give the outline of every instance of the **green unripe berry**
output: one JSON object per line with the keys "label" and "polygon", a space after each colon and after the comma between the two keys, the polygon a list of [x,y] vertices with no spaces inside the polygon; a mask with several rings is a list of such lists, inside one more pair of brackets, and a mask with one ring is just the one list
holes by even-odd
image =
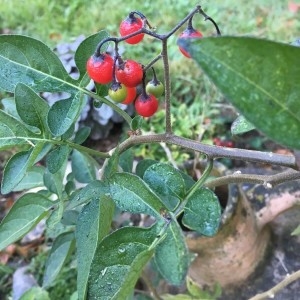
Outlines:
{"label": "green unripe berry", "polygon": [[161,81],[155,80],[151,80],[151,81],[147,83],[146,88],[146,92],[155,96],[155,97],[159,97],[163,95],[164,91],[164,86]]}
{"label": "green unripe berry", "polygon": [[124,101],[126,99],[127,95],[127,90],[126,86],[117,82],[113,83],[108,92],[109,97],[115,102],[120,103]]}

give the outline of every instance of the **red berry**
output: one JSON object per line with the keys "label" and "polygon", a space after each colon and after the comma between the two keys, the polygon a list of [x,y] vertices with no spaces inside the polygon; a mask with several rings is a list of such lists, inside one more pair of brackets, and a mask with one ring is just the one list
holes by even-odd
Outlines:
{"label": "red berry", "polygon": [[141,65],[137,62],[133,60],[126,60],[119,65],[116,70],[116,76],[117,80],[125,85],[125,86],[130,87],[134,87],[141,83],[143,76],[143,69]]}
{"label": "red berry", "polygon": [[136,97],[136,87],[127,87],[127,96],[123,102],[122,103],[127,105],[133,102]]}
{"label": "red berry", "polygon": [[[179,37],[182,38],[201,38],[203,37],[202,33],[192,28],[187,28],[181,33]],[[188,52],[183,49],[184,48],[179,47],[179,48],[183,55],[189,58],[191,58],[191,57]]]}
{"label": "red berry", "polygon": [[234,146],[234,142],[232,141],[225,141],[224,144],[225,147],[233,148]]}
{"label": "red berry", "polygon": [[135,102],[135,108],[138,114],[144,117],[149,117],[151,116],[157,111],[159,102],[158,102],[157,98],[153,95],[141,94],[142,95],[138,96]]}
{"label": "red berry", "polygon": [[220,138],[216,137],[217,138],[213,138],[213,141],[214,145],[219,146],[221,146],[221,142],[222,143]]}
{"label": "red berry", "polygon": [[98,56],[92,55],[88,60],[86,66],[88,74],[92,80],[93,79],[96,83],[102,84],[106,84],[112,81],[113,75],[113,68],[114,62],[113,58],[109,55],[105,53]]}
{"label": "red berry", "polygon": [[217,138],[213,138],[213,143],[217,146],[226,147],[233,148],[234,146],[234,145],[233,141],[227,140],[221,140],[220,138],[216,137]]}
{"label": "red berry", "polygon": [[[139,30],[143,27],[143,22],[141,18],[139,18],[135,17],[132,13],[132,15],[129,15],[126,19],[121,22],[119,29],[120,34],[122,37],[133,33],[138,31]],[[140,42],[143,39],[144,35],[145,34],[141,33],[139,34],[138,34],[125,40],[128,44],[136,44]]]}

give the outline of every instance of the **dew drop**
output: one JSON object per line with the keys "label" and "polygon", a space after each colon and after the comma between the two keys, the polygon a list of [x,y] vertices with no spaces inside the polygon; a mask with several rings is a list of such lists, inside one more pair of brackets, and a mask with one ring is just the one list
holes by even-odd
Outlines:
{"label": "dew drop", "polygon": [[93,104],[95,108],[100,108],[100,107],[102,103],[100,101],[94,100]]}
{"label": "dew drop", "polygon": [[121,254],[125,254],[126,250],[126,248],[121,246],[118,248],[118,253]]}

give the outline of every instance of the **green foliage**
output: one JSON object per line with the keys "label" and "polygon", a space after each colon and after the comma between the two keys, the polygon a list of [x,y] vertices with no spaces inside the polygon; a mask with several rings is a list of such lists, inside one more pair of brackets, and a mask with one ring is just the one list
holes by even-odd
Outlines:
{"label": "green foliage", "polygon": [[88,279],[93,258],[97,247],[102,240],[109,232],[114,210],[114,205],[110,198],[103,196],[99,199],[95,199],[83,208],[79,216],[76,228],[77,254],[78,275],[77,280],[78,299],[85,299],[88,288]]}
{"label": "green foliage", "polygon": [[19,198],[19,199],[13,206],[7,215],[2,221],[0,225],[0,235],[1,239],[0,246],[0,250],[2,250],[22,237],[27,233],[42,219],[48,214],[53,205],[53,202],[39,194],[33,194],[28,193]]}
{"label": "green foliage", "polygon": [[88,183],[96,179],[96,165],[92,157],[87,154],[81,152],[76,150],[73,150],[72,157],[71,156],[72,162],[72,170],[77,181],[83,183]]}
{"label": "green foliage", "polygon": [[133,174],[127,173],[123,173],[116,173],[110,180],[110,193],[112,198],[116,204],[121,210],[128,211],[134,213],[145,213],[153,216],[160,219],[160,210],[166,208],[158,196],[148,187],[146,183],[137,176]]}
{"label": "green foliage", "polygon": [[28,290],[21,296],[20,300],[50,300],[48,292],[39,287],[33,287]]}
{"label": "green foliage", "polygon": [[46,135],[49,132],[46,121],[46,118],[49,110],[49,106],[46,101],[40,98],[32,89],[21,83],[16,85],[15,92],[15,100],[17,112],[21,119],[25,124],[39,128],[42,133],[43,131]]}
{"label": "green foliage", "polygon": [[28,140],[29,136],[33,138],[36,138],[37,136],[26,128],[22,122],[15,118],[13,116],[6,113],[2,110],[0,110],[0,116],[1,120],[0,127],[0,150],[4,150],[7,149],[12,148],[15,146],[21,146],[28,145]]}
{"label": "green foliage", "polygon": [[47,156],[46,164],[48,169],[50,173],[54,174],[60,170],[63,166],[68,158],[69,154],[70,151],[68,146],[66,145],[59,145],[59,146],[51,151]]}
{"label": "green foliage", "polygon": [[188,200],[187,204],[184,209],[184,214],[182,222],[187,227],[203,235],[208,236],[212,236],[216,234],[218,230],[221,214],[221,209],[219,201],[215,194],[210,190],[206,188],[202,188],[197,190],[196,190]]}
{"label": "green foliage", "polygon": [[250,123],[250,122],[246,120],[244,116],[241,115],[232,123],[231,130],[232,135],[236,135],[245,133],[250,131],[256,128]]}
{"label": "green foliage", "polygon": [[156,228],[145,229],[136,227],[123,227],[104,238],[97,248],[91,267],[89,282],[89,288],[88,295],[89,299],[125,299],[130,293],[134,287],[137,280],[143,268],[153,255],[154,250],[152,245],[156,237],[157,233]]}
{"label": "green foliage", "polygon": [[187,277],[186,282],[187,289],[187,293],[183,294],[172,295],[168,294],[162,296],[162,299],[167,300],[190,300],[197,299],[214,300],[218,300],[222,293],[221,287],[217,284],[214,286],[213,290],[205,290],[200,287],[189,277]]}
{"label": "green foliage", "polygon": [[159,195],[168,209],[168,210],[173,211],[178,205],[180,201],[184,196],[186,192],[185,188],[185,184],[183,179],[180,173],[170,165],[163,163],[157,163],[148,167],[145,172],[143,176],[143,180]]}
{"label": "green foliage", "polygon": [[207,38],[195,41],[180,41],[179,43],[185,46],[204,71],[224,94],[241,112],[252,124],[263,132],[272,139],[282,144],[290,147],[299,149],[300,145],[299,141],[293,137],[300,135],[300,123],[298,97],[300,91],[298,83],[299,81],[298,58],[300,51],[299,47],[297,47],[271,41],[247,37],[223,37],[219,38]]}
{"label": "green foliage", "polygon": [[4,295],[8,295],[9,293],[10,288],[9,284],[8,284],[12,275],[14,271],[15,270],[11,267],[3,264],[0,264],[0,294]]}
{"label": "green foliage", "polygon": [[57,276],[61,270],[64,264],[74,249],[75,244],[74,233],[70,232],[66,232],[59,235],[55,240],[50,251],[49,256],[47,260],[44,276],[43,283],[43,287],[47,287],[52,284],[52,283]]}
{"label": "green foliage", "polygon": [[291,235],[300,235],[300,225],[298,226],[296,227],[298,228],[296,228],[292,231]]}
{"label": "green foliage", "polygon": [[189,257],[189,253],[186,245],[184,240],[184,236],[182,232],[181,228],[177,221],[173,219],[169,225],[164,239],[157,247],[155,254],[155,261],[160,272],[165,279],[169,282],[174,285],[178,285],[182,284],[186,276],[190,261]]}
{"label": "green foliage", "polygon": [[[52,284],[47,290],[43,289],[44,293],[48,292],[49,298],[52,299],[69,299],[76,289],[76,276],[77,274],[76,265],[71,262],[74,260],[74,255],[70,255],[67,259],[64,266],[61,271],[52,283]],[[31,259],[29,266],[28,272],[35,275],[35,279],[36,279],[39,286],[41,286],[43,281],[45,266],[47,262],[48,254],[49,251],[41,251],[35,256]]]}

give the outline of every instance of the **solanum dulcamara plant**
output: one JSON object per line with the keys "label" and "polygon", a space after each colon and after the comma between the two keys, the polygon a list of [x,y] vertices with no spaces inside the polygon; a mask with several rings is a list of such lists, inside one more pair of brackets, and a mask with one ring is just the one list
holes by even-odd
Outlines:
{"label": "solanum dulcamara plant", "polygon": [[[299,178],[295,156],[210,145],[173,134],[171,107],[177,96],[172,95],[168,51],[170,37],[177,35],[178,55],[187,60],[193,60],[243,116],[235,124],[235,135],[253,126],[271,139],[292,149],[300,148],[299,67],[299,48],[292,45],[249,37],[222,36],[218,24],[197,5],[167,33],[159,33],[159,28],[154,29],[150,21],[142,12],[133,11],[120,22],[119,36],[115,37],[103,30],[86,38],[79,46],[74,57],[79,73],[78,78],[70,77],[56,54],[41,41],[27,36],[8,34],[0,34],[0,89],[4,92],[0,113],[0,150],[10,150],[11,155],[4,168],[0,193],[20,192],[20,196],[2,221],[0,227],[0,250],[18,241],[43,219],[47,228],[63,227],[52,243],[45,269],[42,289],[47,290],[69,257],[73,256],[77,267],[77,299],[130,299],[139,294],[135,287],[147,267],[155,265],[154,270],[171,285],[183,285],[193,256],[185,243],[185,229],[206,236],[213,236],[219,231],[222,209],[214,188],[223,177],[214,179],[210,176],[215,160],[222,157],[284,166],[291,169],[279,176],[279,182]],[[95,106],[108,105],[123,118],[129,128],[128,136],[107,152],[102,152],[84,145],[90,134],[90,127],[75,128],[76,123],[87,102],[87,96],[92,98]],[[200,153],[206,161],[206,166],[199,179],[192,178],[184,170],[164,162],[147,159],[136,160],[133,152],[136,145],[162,142]],[[143,57],[127,57],[119,53],[120,43],[127,47],[140,47],[148,37],[161,44],[161,51],[149,62],[143,61]],[[141,134],[144,119],[151,121],[151,117],[160,110],[165,110],[164,132]],[[115,227],[115,218],[123,212],[147,216],[148,222],[130,223]],[[214,36],[206,36],[194,26],[193,20],[200,17],[215,30]],[[59,100],[51,106],[42,97],[43,92],[68,94],[67,98]],[[162,78],[158,78],[154,68],[159,61],[163,66]],[[247,174],[236,174],[234,178],[237,182],[248,181]],[[135,114],[130,115],[123,109],[124,105],[133,105]],[[152,288],[147,293],[158,300]],[[92,79],[95,89],[87,88]],[[109,43],[114,51],[107,52]],[[210,189],[205,185],[210,180]]]}

